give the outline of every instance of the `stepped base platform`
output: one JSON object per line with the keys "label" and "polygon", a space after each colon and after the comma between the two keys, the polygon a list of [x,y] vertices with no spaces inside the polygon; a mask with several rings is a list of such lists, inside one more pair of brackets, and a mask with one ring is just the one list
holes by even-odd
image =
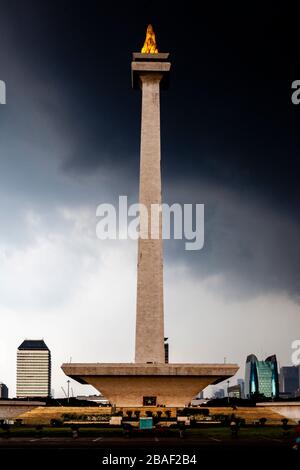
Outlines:
{"label": "stepped base platform", "polygon": [[66,375],[80,383],[92,385],[108,399],[112,405],[119,407],[144,406],[151,404],[155,406],[182,407],[187,405],[201,391],[209,385],[214,385],[231,377],[236,373],[239,367],[235,364],[184,364],[144,363],[66,363],[62,365],[62,369]]}

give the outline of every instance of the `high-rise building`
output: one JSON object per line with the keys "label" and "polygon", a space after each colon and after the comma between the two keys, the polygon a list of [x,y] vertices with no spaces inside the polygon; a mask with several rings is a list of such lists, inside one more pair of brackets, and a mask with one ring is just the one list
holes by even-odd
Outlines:
{"label": "high-rise building", "polygon": [[296,392],[300,387],[299,381],[300,379],[299,374],[299,367],[295,366],[283,366],[280,370],[280,393],[284,395],[294,397]]}
{"label": "high-rise building", "polygon": [[229,386],[227,390],[228,392],[228,396],[232,398],[236,398],[243,399],[245,398],[244,391],[244,387],[245,383],[243,379],[237,379],[237,384],[235,385]]}
{"label": "high-rise building", "polygon": [[237,383],[240,387],[240,396],[241,394],[240,398],[244,399],[245,397],[245,383],[244,379],[237,379]]}
{"label": "high-rise building", "polygon": [[0,383],[0,399],[4,399],[8,398],[8,388],[4,383]]}
{"label": "high-rise building", "polygon": [[221,389],[217,389],[214,393],[214,398],[218,399],[222,399],[226,396],[225,395],[224,389],[220,388]]}
{"label": "high-rise building", "polygon": [[51,353],[47,346],[43,340],[26,340],[18,347],[17,354],[17,384],[16,393],[18,398],[29,397],[46,397],[50,396],[51,388]]}
{"label": "high-rise building", "polygon": [[275,355],[270,356],[264,361],[259,361],[255,355],[251,354],[246,359],[245,382],[245,397],[250,398],[254,395],[262,395],[267,398],[278,397],[279,393],[279,382],[277,360]]}
{"label": "high-rise building", "polygon": [[237,398],[241,399],[242,398],[241,393],[241,388],[240,384],[235,384],[237,385],[233,385],[229,387],[228,388],[228,396],[231,398]]}

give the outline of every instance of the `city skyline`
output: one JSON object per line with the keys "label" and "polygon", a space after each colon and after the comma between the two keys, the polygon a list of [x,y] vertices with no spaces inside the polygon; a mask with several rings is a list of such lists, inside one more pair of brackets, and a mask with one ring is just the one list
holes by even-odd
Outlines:
{"label": "city skyline", "polygon": [[[241,382],[245,383],[246,375],[246,367],[248,357],[245,357],[245,361],[241,364],[238,372],[230,378],[216,385],[209,386],[203,389],[205,396],[213,398],[216,391],[224,390],[224,396],[227,396],[228,385],[229,386],[241,384]],[[82,392],[82,396],[87,395],[94,391],[97,393],[93,387],[85,385],[83,387],[79,385],[74,380],[70,380],[71,384],[72,396]],[[61,390],[63,389],[69,381],[68,377],[64,376],[65,380],[56,384],[59,390],[52,387],[52,383],[50,380],[49,389],[50,391],[49,396],[54,397],[63,397],[65,392]],[[285,365],[278,363],[279,384],[284,376],[281,377],[282,370],[286,371],[293,368],[298,369],[299,381],[300,379],[300,366]],[[40,339],[32,339],[25,338],[21,345],[28,342],[44,343],[44,338]],[[51,365],[53,356],[51,351],[50,368],[50,377],[52,374],[52,367]],[[17,393],[13,394],[9,392],[9,398],[13,398],[18,396]],[[16,390],[16,386],[14,384],[12,387],[8,387],[8,390]],[[300,381],[295,389],[295,391],[300,391]],[[7,385],[0,377],[0,384]],[[285,393],[285,390],[281,390],[280,393]],[[259,361],[263,359],[262,357],[258,357]],[[31,396],[39,396],[34,394]],[[16,370],[16,377],[17,375],[17,368]]]}
{"label": "city skyline", "polygon": [[[117,17],[107,6],[101,12],[94,1],[83,11],[75,1],[70,21],[69,13],[62,11],[57,23],[55,5],[42,6],[32,1],[25,7],[18,5],[20,15],[15,15],[16,4],[13,0],[9,7],[3,7],[0,24],[1,79],[6,81],[7,103],[0,107],[0,185],[2,224],[0,239],[0,312],[4,327],[0,339],[0,377],[14,397],[15,351],[22,338],[29,337],[44,338],[53,353],[53,386],[57,393],[66,381],[59,364],[70,360],[112,362],[133,360],[136,269],[136,243],[129,240],[101,241],[96,238],[96,207],[101,202],[114,203],[121,194],[126,194],[133,203],[138,199],[138,160],[139,98],[131,91],[128,69],[130,52],[142,46],[146,25],[152,20],[157,34],[158,46],[170,52],[176,64],[167,101],[163,95],[163,171],[166,175],[164,199],[169,202],[194,202],[206,204],[205,247],[197,253],[186,253],[180,241],[165,242],[165,297],[166,335],[169,339],[171,362],[218,362],[238,362],[241,367],[238,376],[244,376],[243,367],[247,353],[265,357],[276,353],[281,365],[291,365],[292,344],[299,332],[299,261],[297,208],[299,199],[297,154],[299,109],[291,101],[291,83],[297,76],[282,79],[277,73],[277,63],[286,64],[292,75],[296,50],[291,36],[281,43],[270,43],[265,30],[272,39],[278,23],[278,11],[267,12],[262,8],[256,29],[258,37],[252,38],[252,17],[244,18],[243,28],[230,23],[229,13],[216,26],[214,14],[205,10],[201,18],[174,9],[171,22],[169,12],[161,8],[158,15],[138,12],[130,19],[133,10],[129,8]],[[264,68],[265,51],[274,76],[268,76]],[[182,21],[185,34],[179,37],[172,30]],[[189,62],[195,68],[185,77],[183,70]],[[91,393],[88,388],[78,387],[78,394]]]}

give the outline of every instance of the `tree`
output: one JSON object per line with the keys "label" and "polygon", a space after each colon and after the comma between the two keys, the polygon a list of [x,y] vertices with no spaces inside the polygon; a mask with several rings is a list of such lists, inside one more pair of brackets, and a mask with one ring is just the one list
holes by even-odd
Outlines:
{"label": "tree", "polygon": [[264,417],[263,417],[259,419],[260,424],[262,427],[265,426],[265,425],[267,421],[268,420]]}
{"label": "tree", "polygon": [[288,430],[289,426],[288,425],[288,421],[290,421],[286,418],[282,418],[284,419],[281,419],[282,424],[282,428],[285,430]]}

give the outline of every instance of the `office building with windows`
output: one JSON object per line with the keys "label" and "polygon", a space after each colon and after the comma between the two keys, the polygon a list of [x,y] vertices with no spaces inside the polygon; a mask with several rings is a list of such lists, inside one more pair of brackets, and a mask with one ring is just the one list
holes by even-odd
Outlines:
{"label": "office building with windows", "polygon": [[232,398],[236,398],[241,399],[241,386],[238,384],[234,385],[233,385],[229,387],[228,388],[228,397]]}
{"label": "office building with windows", "polygon": [[240,398],[244,399],[245,397],[245,390],[244,392],[245,387],[245,383],[244,379],[237,379],[237,383],[240,387],[240,396],[241,394]]}
{"label": "office building with windows", "polygon": [[264,361],[259,361],[255,355],[252,354],[247,357],[245,375],[245,397],[249,398],[260,395],[269,398],[275,398],[279,396],[279,381],[277,360],[275,355],[270,356]]}
{"label": "office building with windows", "polygon": [[19,347],[17,351],[17,382],[16,393],[18,398],[33,397],[49,397],[51,390],[51,353],[47,346],[43,340],[25,340]]}
{"label": "office building with windows", "polygon": [[280,368],[280,394],[281,394],[287,397],[295,397],[297,391],[300,387],[300,381],[299,366],[284,366]]}
{"label": "office building with windows", "polygon": [[225,397],[225,393],[224,389],[221,388],[217,389],[214,393],[214,398],[217,399],[223,399]]}

